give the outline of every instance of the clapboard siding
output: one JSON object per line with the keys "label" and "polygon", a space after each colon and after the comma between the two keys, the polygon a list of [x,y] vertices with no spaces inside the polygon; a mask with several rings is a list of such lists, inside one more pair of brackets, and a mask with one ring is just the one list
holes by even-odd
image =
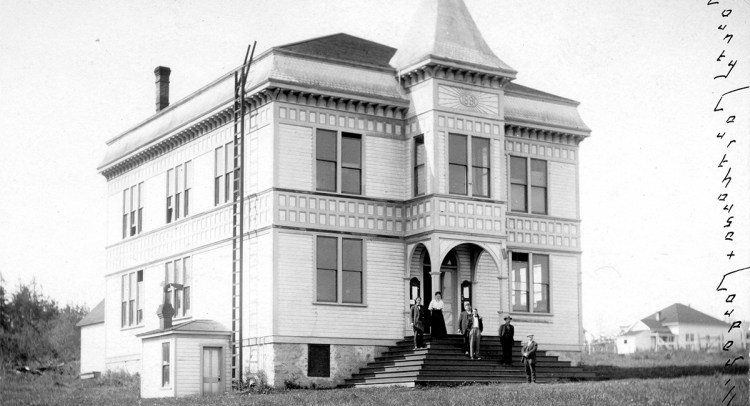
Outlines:
{"label": "clapboard siding", "polygon": [[483,319],[484,334],[497,334],[500,319],[497,311],[499,307],[500,290],[498,277],[499,273],[492,257],[484,251],[479,257],[477,262],[474,289],[474,305],[478,308]]}
{"label": "clapboard siding", "polygon": [[550,215],[558,217],[569,218],[578,218],[578,206],[577,197],[578,195],[576,177],[576,168],[574,164],[570,164],[548,161],[550,167],[549,170]]}
{"label": "clapboard siding", "polygon": [[201,391],[202,379],[201,356],[202,350],[201,346],[221,347],[223,360],[222,364],[222,381],[224,385],[224,390],[229,390],[231,368],[228,345],[228,338],[188,337],[181,336],[176,339],[175,359],[176,361],[174,374],[177,383],[176,390],[176,396],[200,395]]}
{"label": "clapboard siding", "polygon": [[505,174],[505,154],[503,148],[503,142],[499,139],[491,139],[491,152],[492,156],[491,167],[491,179],[492,183],[491,188],[491,195],[493,199],[506,201],[505,184],[506,175]]}
{"label": "clapboard siding", "polygon": [[367,306],[327,305],[310,304],[314,301],[314,280],[315,276],[314,255],[314,236],[279,232],[278,241],[280,246],[293,248],[289,250],[287,255],[280,255],[278,262],[279,285],[285,288],[278,291],[278,300],[281,316],[278,320],[278,334],[295,336],[357,338],[383,338],[394,339],[402,335],[403,287],[403,244],[365,240],[364,246],[366,262],[365,290],[367,297]]}
{"label": "clapboard siding", "polygon": [[231,289],[232,267],[231,257],[232,253],[231,243],[226,243],[213,249],[192,256],[193,271],[193,279],[191,289],[193,301],[192,306],[192,319],[209,319],[221,323],[227,328],[231,328]]}
{"label": "clapboard siding", "polygon": [[97,323],[84,326],[80,329],[81,344],[80,363],[80,372],[83,373],[96,371],[103,372],[105,367],[104,361],[105,357],[105,327],[104,323]]}
{"label": "clapboard siding", "polygon": [[273,290],[274,283],[273,278],[273,262],[274,250],[272,233],[268,232],[251,238],[247,248],[249,255],[246,261],[246,273],[249,277],[244,286],[245,291],[250,293],[243,298],[247,304],[243,311],[249,323],[249,328],[244,335],[246,339],[271,335],[273,330],[273,315],[274,311]]}
{"label": "clapboard siding", "polygon": [[[448,141],[446,132],[442,131],[437,131],[436,136],[434,141],[437,145],[437,151],[433,161],[436,169],[433,172],[437,178],[437,193],[448,194],[448,153],[447,149],[448,149],[447,143]],[[431,148],[434,146],[428,146],[426,142],[426,147]]]}
{"label": "clapboard siding", "polygon": [[313,148],[312,129],[308,127],[297,126],[285,124],[280,124],[278,132],[279,142],[279,149],[278,186],[282,188],[286,188],[298,190],[310,191],[314,190],[313,179]]}
{"label": "clapboard siding", "polygon": [[273,159],[274,155],[273,140],[273,126],[267,125],[250,133],[245,152],[246,156],[245,160],[247,169],[245,173],[246,178],[245,183],[245,194],[251,194],[261,192],[271,187],[273,182]]}
{"label": "clapboard siding", "polygon": [[[550,283],[551,311],[554,316],[532,316],[539,319],[537,323],[518,322],[516,332],[524,337],[530,333],[535,334],[535,340],[541,344],[565,345],[572,346],[581,345],[579,333],[579,305],[578,277],[579,259],[575,256],[550,255]],[[518,315],[517,319],[529,320],[533,317]]]}
{"label": "clapboard siding", "polygon": [[406,199],[406,184],[411,172],[408,168],[410,160],[407,155],[408,149],[405,141],[376,137],[367,137],[365,141],[364,155],[365,167],[365,188],[367,196],[378,198],[393,199]]}
{"label": "clapboard siding", "polygon": [[[172,336],[163,338],[156,338],[144,341],[142,346],[143,362],[142,360],[143,369],[141,373],[140,388],[141,386],[141,397],[145,398],[150,397],[174,397],[175,379],[174,361],[175,357],[175,341]],[[162,343],[168,342],[170,346],[170,383],[167,387],[162,387]]]}

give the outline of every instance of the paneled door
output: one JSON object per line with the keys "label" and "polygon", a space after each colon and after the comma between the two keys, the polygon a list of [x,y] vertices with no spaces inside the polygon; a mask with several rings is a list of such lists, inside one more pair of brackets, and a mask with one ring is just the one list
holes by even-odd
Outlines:
{"label": "paneled door", "polygon": [[204,396],[219,394],[223,393],[221,359],[222,361],[222,347],[203,347],[202,360],[202,392]]}

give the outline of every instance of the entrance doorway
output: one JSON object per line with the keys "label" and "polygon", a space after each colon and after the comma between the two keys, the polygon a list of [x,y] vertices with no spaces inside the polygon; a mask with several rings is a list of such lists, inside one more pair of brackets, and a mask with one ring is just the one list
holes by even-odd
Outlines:
{"label": "entrance doorway", "polygon": [[432,297],[432,277],[430,274],[431,270],[431,266],[430,257],[429,253],[425,250],[423,255],[422,266],[422,279],[423,283],[422,298],[422,303],[424,306],[428,306]]}
{"label": "entrance doorway", "polygon": [[202,394],[205,396],[214,395],[223,393],[222,386],[222,347],[203,347],[201,363],[202,375]]}
{"label": "entrance doorway", "polygon": [[447,330],[450,334],[458,329],[458,319],[461,309],[458,296],[456,290],[456,282],[458,267],[457,257],[455,250],[450,250],[441,263],[441,286],[439,290],[443,293],[444,309],[443,313]]}

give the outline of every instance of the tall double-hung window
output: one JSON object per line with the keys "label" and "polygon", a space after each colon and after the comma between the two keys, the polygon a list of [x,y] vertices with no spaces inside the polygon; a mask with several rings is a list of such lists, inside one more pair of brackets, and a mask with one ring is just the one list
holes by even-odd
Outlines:
{"label": "tall double-hung window", "polygon": [[143,182],[139,183],[123,190],[123,209],[122,232],[122,239],[141,233],[142,229],[142,219],[143,215],[142,196]]}
{"label": "tall double-hung window", "polygon": [[419,196],[426,193],[427,180],[426,165],[425,166],[426,159],[426,152],[423,135],[420,135],[414,138],[414,159],[413,176],[414,196]]}
{"label": "tall double-hung window", "polygon": [[511,252],[512,264],[512,309],[516,312],[546,313],[550,313],[550,291],[549,256],[540,254]]}
{"label": "tall double-hung window", "polygon": [[128,327],[143,324],[143,300],[144,296],[143,279],[143,270],[136,271],[125,274],[121,276],[121,327]]}
{"label": "tall double-hung window", "polygon": [[166,222],[170,223],[182,217],[188,216],[190,212],[191,191],[193,180],[193,169],[191,160],[170,169],[167,172]]}
{"label": "tall double-hung window", "polygon": [[173,306],[176,318],[190,316],[192,307],[191,302],[192,268],[191,256],[168,261],[165,265],[165,285],[172,283],[179,285],[165,292],[165,300]]}
{"label": "tall double-hung window", "polygon": [[490,140],[486,138],[456,134],[449,134],[449,194],[469,195],[477,197],[490,197],[491,167]]}
{"label": "tall double-hung window", "polygon": [[511,199],[511,211],[538,214],[548,214],[547,195],[548,182],[547,171],[547,161],[522,157],[510,156]]}
{"label": "tall double-hung window", "polygon": [[322,236],[318,236],[316,246],[316,266],[317,270],[316,281],[316,302],[323,302],[355,304],[363,304],[364,277],[363,262],[363,240],[356,239]]}
{"label": "tall double-hung window", "polygon": [[357,195],[362,194],[362,138],[360,134],[343,133],[319,128],[316,133],[316,191],[338,192]]}
{"label": "tall double-hung window", "polygon": [[228,202],[232,199],[234,162],[234,143],[230,142],[215,149],[215,162],[214,185],[214,204],[217,205]]}

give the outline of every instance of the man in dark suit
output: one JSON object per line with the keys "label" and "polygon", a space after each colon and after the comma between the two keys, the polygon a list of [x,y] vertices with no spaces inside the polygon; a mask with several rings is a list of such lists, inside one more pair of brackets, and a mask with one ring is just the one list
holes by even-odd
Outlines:
{"label": "man in dark suit", "polygon": [[470,345],[470,338],[469,336],[472,325],[472,305],[468,302],[464,302],[464,311],[460,314],[459,321],[459,327],[458,331],[463,337],[463,350],[467,356],[469,355]]}
{"label": "man in dark suit", "polygon": [[527,344],[523,347],[522,354],[522,361],[524,364],[527,378],[527,382],[532,383],[530,382],[536,383],[536,379],[535,368],[536,361],[537,343],[533,339],[533,334],[529,334]]}
{"label": "man in dark suit", "polygon": [[500,325],[499,334],[500,340],[502,348],[502,353],[501,364],[512,366],[512,350],[514,342],[514,326],[510,324],[512,319],[509,315],[504,318],[505,324]]}
{"label": "man in dark suit", "polygon": [[423,337],[425,326],[425,312],[421,304],[421,298],[417,297],[414,304],[411,309],[411,322],[413,330],[414,336],[414,349],[424,348]]}

